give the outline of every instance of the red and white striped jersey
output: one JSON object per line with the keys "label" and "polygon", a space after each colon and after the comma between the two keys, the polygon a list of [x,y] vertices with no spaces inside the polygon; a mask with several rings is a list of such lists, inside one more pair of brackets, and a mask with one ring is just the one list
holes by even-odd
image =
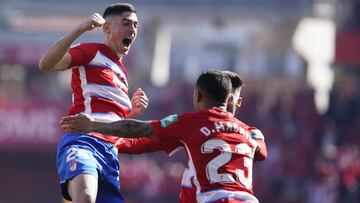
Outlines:
{"label": "red and white striped jersey", "polygon": [[[69,68],[72,68],[72,76],[71,85],[73,92],[73,105],[69,112],[69,115],[73,115],[81,113],[88,115],[96,121],[107,122],[112,122],[126,118],[131,109],[131,102],[128,93],[127,71],[117,56],[111,51],[109,47],[104,44],[96,43],[86,43],[72,46],[68,52],[71,56],[71,63]],[[94,136],[112,143],[116,142],[119,138],[104,136],[97,133],[93,133]]]}

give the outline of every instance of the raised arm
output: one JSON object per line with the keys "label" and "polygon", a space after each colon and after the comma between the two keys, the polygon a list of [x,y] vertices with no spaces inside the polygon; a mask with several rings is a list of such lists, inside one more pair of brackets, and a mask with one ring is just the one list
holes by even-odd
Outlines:
{"label": "raised arm", "polygon": [[106,123],[93,121],[88,117],[84,115],[77,115],[75,116],[67,116],[62,118],[60,122],[62,128],[67,132],[83,132],[81,133],[97,132],[109,135],[112,135],[120,137],[134,137],[132,138],[141,137],[154,137],[151,125],[151,121],[143,121],[132,119],[127,119],[114,122],[110,123]]}
{"label": "raised arm", "polygon": [[67,52],[72,44],[79,36],[85,32],[93,29],[96,27],[100,27],[106,22],[99,13],[95,13],[92,15],[83,22],[76,27],[75,27],[73,31],[59,40],[54,44],[50,47],[46,54],[41,58],[39,62],[39,66],[40,70],[45,71],[58,71],[67,69],[71,62],[71,55]]}

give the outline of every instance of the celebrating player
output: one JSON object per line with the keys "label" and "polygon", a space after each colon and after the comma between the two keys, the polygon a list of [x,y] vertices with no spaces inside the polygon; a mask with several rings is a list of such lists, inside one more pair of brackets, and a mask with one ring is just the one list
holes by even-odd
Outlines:
{"label": "celebrating player", "polygon": [[[183,146],[181,142],[171,142],[163,143],[157,138],[149,138],[143,137],[141,138],[123,138],[117,146],[119,153],[134,154],[139,154],[143,153],[160,151],[164,151],[170,156],[171,156],[178,151],[183,149]],[[186,167],[184,171],[183,176],[181,183],[181,187],[179,199],[179,203],[189,203],[196,202],[196,188],[194,182],[194,178],[195,172]],[[240,107],[242,98],[241,99],[240,94],[241,86],[239,78],[237,74],[230,71],[223,71],[231,78],[232,90],[231,92],[234,96],[234,101],[236,101],[237,105],[229,105],[227,111],[231,113],[235,114],[236,108]],[[267,151],[263,136],[260,130],[255,128],[251,128],[252,138],[261,146],[259,151],[255,152],[254,161],[261,161],[267,158]]]}
{"label": "celebrating player", "polygon": [[[195,172],[194,179],[194,185],[196,188],[196,198],[198,202],[259,202],[253,195],[252,186],[252,170],[254,155],[259,150],[259,144],[253,139],[250,131],[250,127],[235,118],[233,114],[227,111],[235,108],[241,104],[231,93],[231,79],[225,72],[213,70],[204,73],[198,78],[194,94],[194,105],[197,112],[180,115],[171,115],[161,120],[151,121],[142,121],[130,119],[109,123],[103,123],[94,121],[83,115],[63,117],[61,121],[61,124],[65,131],[89,132],[93,131],[120,136],[135,137],[146,136],[151,137],[156,135],[161,142],[182,142],[187,152],[189,159],[189,168]],[[240,77],[238,77],[240,87],[242,83]]]}
{"label": "celebrating player", "polygon": [[[73,31],[56,42],[41,59],[39,65],[40,69],[46,71],[60,71],[72,68],[72,76],[71,85],[73,92],[73,105],[69,112],[70,115],[82,113],[96,121],[111,122],[134,117],[143,112],[148,107],[148,100],[145,94],[139,87],[130,101],[128,91],[127,72],[121,61],[122,57],[128,54],[130,48],[137,35],[138,23],[135,7],[131,4],[117,3],[108,6],[102,16],[96,12],[83,22],[73,29]],[[71,135],[74,133],[67,133],[62,138],[58,146],[57,157],[57,167],[63,195],[65,199],[78,203],[111,202],[123,203],[123,197],[120,191],[119,178],[119,163],[116,148],[113,147],[119,138],[96,133]],[[72,43],[82,34],[97,27],[101,28],[105,38],[104,43],[85,43],[70,47]]]}

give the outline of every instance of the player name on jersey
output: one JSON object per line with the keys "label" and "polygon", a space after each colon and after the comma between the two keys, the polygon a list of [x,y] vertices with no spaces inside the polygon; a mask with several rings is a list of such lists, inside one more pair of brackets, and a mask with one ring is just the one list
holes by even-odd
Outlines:
{"label": "player name on jersey", "polygon": [[222,122],[213,122],[213,126],[212,127],[208,127],[204,126],[205,127],[200,128],[200,132],[206,136],[208,136],[214,133],[225,132],[232,132],[239,133],[244,136],[245,136],[246,139],[249,139],[250,135],[249,131],[246,131],[244,127],[240,126],[236,123],[233,123],[228,121],[224,123]]}

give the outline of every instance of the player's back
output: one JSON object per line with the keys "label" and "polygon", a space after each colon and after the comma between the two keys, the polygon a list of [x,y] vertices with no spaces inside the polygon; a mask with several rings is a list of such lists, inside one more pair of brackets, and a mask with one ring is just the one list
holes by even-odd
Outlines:
{"label": "player's back", "polygon": [[183,121],[186,128],[182,131],[188,135],[182,136],[181,140],[184,144],[187,150],[189,157],[189,165],[196,173],[194,182],[197,188],[198,201],[204,202],[209,200],[213,201],[230,194],[239,196],[239,199],[251,199],[256,198],[252,196],[252,170],[255,148],[251,141],[251,135],[248,126],[235,118],[229,113],[222,111],[216,107],[212,109],[196,113],[186,114],[179,117],[179,121]]}
{"label": "player's back", "polygon": [[194,185],[196,188],[196,194],[198,202],[214,202],[226,198],[230,201],[230,199],[241,200],[248,202],[258,202],[256,198],[252,195],[252,168],[255,149],[251,136],[250,127],[233,117],[233,115],[217,107],[194,113],[189,113],[181,115],[172,115],[165,118],[160,121],[154,121],[152,124],[153,133],[157,135],[163,143],[170,140],[182,142],[187,151],[189,159],[189,169],[194,175]]}

